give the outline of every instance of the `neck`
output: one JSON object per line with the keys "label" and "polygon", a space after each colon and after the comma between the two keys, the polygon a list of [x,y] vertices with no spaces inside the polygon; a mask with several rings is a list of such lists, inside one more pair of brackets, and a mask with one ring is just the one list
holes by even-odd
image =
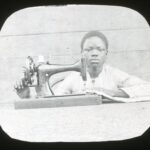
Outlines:
{"label": "neck", "polygon": [[97,78],[102,71],[103,67],[104,66],[99,66],[101,67],[94,67],[88,68],[88,72],[89,72],[91,78]]}

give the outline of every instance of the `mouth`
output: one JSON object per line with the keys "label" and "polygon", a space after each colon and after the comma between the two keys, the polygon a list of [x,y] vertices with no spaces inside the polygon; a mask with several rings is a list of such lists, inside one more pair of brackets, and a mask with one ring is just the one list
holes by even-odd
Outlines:
{"label": "mouth", "polygon": [[99,59],[91,59],[89,60],[93,63],[99,63]]}

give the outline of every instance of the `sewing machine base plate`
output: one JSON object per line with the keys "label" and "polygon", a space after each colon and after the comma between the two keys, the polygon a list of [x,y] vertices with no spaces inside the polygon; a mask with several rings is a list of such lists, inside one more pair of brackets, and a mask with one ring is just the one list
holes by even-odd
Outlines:
{"label": "sewing machine base plate", "polygon": [[22,99],[15,101],[14,106],[15,104],[15,109],[24,109],[41,108],[46,108],[61,107],[78,106],[96,105],[98,105],[102,104],[102,98],[101,96],[93,95],[85,95],[81,94],[83,95],[75,95],[59,96],[51,96],[43,98],[38,98],[26,99]]}

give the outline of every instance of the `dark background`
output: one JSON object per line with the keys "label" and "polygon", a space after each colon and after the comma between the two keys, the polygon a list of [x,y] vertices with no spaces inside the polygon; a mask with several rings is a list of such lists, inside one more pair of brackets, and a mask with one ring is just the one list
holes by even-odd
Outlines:
{"label": "dark background", "polygon": [[[119,149],[119,150],[126,149],[126,150],[131,149],[149,149],[150,147],[150,129],[145,132],[143,136],[136,138],[128,140],[113,142],[100,142],[80,143],[34,143],[22,142],[17,140],[13,140],[8,137],[3,131],[4,130],[0,129],[0,148],[3,149],[8,149],[6,148],[13,149],[33,149],[31,150],[38,149],[43,150],[47,149],[51,150],[56,149],[77,149],[85,149],[89,148],[94,149],[116,149],[114,150]],[[150,25],[150,2],[145,0],[139,0],[141,1],[135,0],[125,0],[127,1],[121,0],[113,0],[85,1],[63,1],[53,0],[53,2],[49,0],[25,0],[27,1],[19,0],[9,0],[11,1],[5,0],[1,0],[0,3],[0,26],[1,28],[3,24],[9,15],[18,10],[28,7],[36,6],[51,5],[56,5],[77,4],[87,4],[108,5],[112,5],[128,7],[132,9],[136,10],[144,16]]]}

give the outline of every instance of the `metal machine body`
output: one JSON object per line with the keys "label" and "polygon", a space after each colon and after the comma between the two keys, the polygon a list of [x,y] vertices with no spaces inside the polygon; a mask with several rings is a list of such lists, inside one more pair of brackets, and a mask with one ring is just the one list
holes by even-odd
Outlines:
{"label": "metal machine body", "polygon": [[40,63],[36,65],[33,60],[29,55],[27,58],[26,64],[27,63],[26,67],[23,68],[25,68],[24,77],[22,80],[25,86],[32,87],[34,86],[36,90],[37,94],[37,97],[44,97],[52,95],[54,95],[54,93],[52,90],[50,85],[49,84],[49,80],[52,75],[62,72],[71,71],[75,71],[80,72],[83,80],[84,81],[86,82],[87,78],[86,77],[86,60],[84,57],[79,61],[74,64],[68,65],[60,65],[45,63]]}

